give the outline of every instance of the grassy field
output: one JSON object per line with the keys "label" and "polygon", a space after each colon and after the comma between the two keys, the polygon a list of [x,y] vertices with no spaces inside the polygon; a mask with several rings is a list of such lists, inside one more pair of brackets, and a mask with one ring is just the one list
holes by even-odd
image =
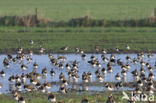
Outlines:
{"label": "grassy field", "polygon": [[[125,49],[126,44],[129,44],[131,48],[131,52],[140,51],[146,51],[150,50],[152,51],[156,51],[156,45],[155,47],[156,41],[156,32],[155,28],[35,28],[27,27],[29,28],[23,27],[0,27],[0,50],[4,52],[4,50],[10,51],[17,48],[21,47],[28,50],[28,49],[32,49],[36,50],[39,49],[40,44],[41,45],[46,48],[47,52],[52,50],[56,53],[57,52],[63,52],[60,48],[65,46],[69,46],[69,50],[66,52],[74,52],[76,47],[81,48],[82,48],[87,52],[95,52],[95,46],[99,46],[102,48],[108,49],[111,53],[115,50],[115,46],[120,48],[122,52],[126,52],[126,47]],[[34,40],[34,46],[33,49],[29,43],[29,40]]]}
{"label": "grassy field", "polygon": [[110,20],[111,19],[115,20],[122,19],[131,19],[131,18],[135,19],[147,17],[154,15],[153,12],[154,9],[156,4],[156,0],[1,0],[0,3],[0,15],[19,15],[34,14],[34,11],[36,7],[37,9],[38,7],[40,16],[54,20],[68,20],[75,17],[78,17],[86,15],[86,14],[95,17],[93,18],[101,19],[105,18]]}
{"label": "grassy field", "polygon": [[[90,103],[106,103],[107,100],[109,95],[112,93],[107,91],[99,93],[79,93],[75,92],[66,94],[55,93],[57,101],[61,100],[62,101],[65,103],[80,103],[82,99],[87,98],[88,98],[89,102]],[[26,103],[51,103],[49,102],[48,101],[48,96],[47,94],[31,93],[25,93],[27,94],[23,94],[26,100]],[[0,101],[1,99],[0,103],[17,103],[17,101],[13,99],[12,95],[10,94],[6,94],[8,95],[0,95]],[[116,103],[127,103],[127,100],[122,99],[123,94],[120,92],[112,92],[113,96],[114,94],[114,99]],[[145,102],[135,102],[138,103],[147,103]],[[131,93],[127,92],[129,96],[131,95],[129,94]]]}

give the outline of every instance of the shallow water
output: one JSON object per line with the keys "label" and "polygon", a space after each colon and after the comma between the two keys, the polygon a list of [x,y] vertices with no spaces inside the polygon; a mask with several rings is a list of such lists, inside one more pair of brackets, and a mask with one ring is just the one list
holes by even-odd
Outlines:
{"label": "shallow water", "polygon": [[[0,72],[3,68],[6,73],[6,76],[2,78],[1,76],[0,79],[0,83],[4,84],[3,85],[3,86],[0,90],[0,91],[4,93],[8,93],[9,92],[8,90],[10,82],[9,83],[8,79],[12,74],[16,75],[16,74],[20,75],[23,73],[28,73],[32,71],[33,69],[33,63],[36,62],[39,64],[39,68],[37,70],[38,73],[42,73],[41,72],[44,67],[46,67],[48,71],[48,74],[46,78],[43,78],[41,79],[42,83],[46,80],[46,81],[51,82],[58,82],[59,80],[59,75],[62,71],[66,77],[67,79],[68,77],[67,73],[68,71],[66,68],[62,69],[60,69],[52,65],[48,56],[48,54],[44,54],[46,55],[34,55],[32,56],[33,60],[30,63],[26,60],[25,59],[21,62],[14,63],[12,62],[11,61],[9,69],[6,69],[3,64],[3,59],[8,56],[6,55],[0,55]],[[79,54],[75,55],[76,54],[54,54],[54,57],[60,56],[64,56],[68,59],[63,63],[65,64],[68,62],[72,63],[75,59],[76,60],[79,62],[79,71],[78,73],[80,77],[78,82],[82,82],[81,77],[82,73],[85,72],[91,71],[93,75],[93,82],[97,81],[96,80],[95,71],[96,71],[98,67],[93,68],[89,63],[88,65],[88,60],[90,60],[90,57],[92,54],[88,54],[86,55],[87,59],[85,60],[83,60]],[[115,77],[116,73],[120,73],[121,76],[121,67],[117,65],[113,65],[113,73],[107,73],[104,78],[104,82],[116,82]],[[126,77],[126,81],[129,82],[133,81],[133,77],[131,73],[132,70],[138,69],[138,72],[141,66],[140,64],[141,63],[135,64],[130,61],[131,68],[129,70]],[[128,55],[132,58],[137,58],[137,55],[135,54],[115,54],[117,60],[118,59],[120,58],[125,64],[128,61],[124,58]],[[147,56],[147,54],[145,54],[144,61],[150,63],[152,67],[154,67],[156,58],[156,54],[153,54],[153,57],[149,59]],[[89,86],[89,90],[94,91],[103,91],[105,88],[102,86]],[[101,58],[101,54],[93,54],[96,58],[98,58],[102,65],[101,69],[102,68],[105,67],[106,69],[107,63],[104,63]],[[28,70],[24,71],[21,68],[21,64],[22,62],[28,66]],[[59,90],[59,86],[55,85],[53,85],[53,87],[49,90],[53,91],[57,91]],[[51,77],[50,72],[51,68],[53,68],[56,73],[57,74],[53,77]],[[146,70],[146,76],[148,76],[149,71],[148,71],[146,66],[144,67]],[[112,54],[107,54],[106,57],[110,58],[110,55]],[[156,72],[155,68],[153,71],[154,74]],[[14,58],[17,55],[13,55]],[[129,88],[124,88],[127,89]]]}

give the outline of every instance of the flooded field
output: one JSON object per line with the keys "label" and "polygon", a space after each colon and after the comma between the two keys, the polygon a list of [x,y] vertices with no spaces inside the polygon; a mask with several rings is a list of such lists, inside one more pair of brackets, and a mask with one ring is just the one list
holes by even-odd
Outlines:
{"label": "flooded field", "polygon": [[[59,78],[61,72],[62,72],[68,82],[68,84],[67,88],[71,90],[76,87],[78,91],[83,90],[84,87],[82,85],[86,83],[89,92],[90,91],[103,91],[108,89],[106,85],[104,84],[108,82],[111,83],[115,83],[120,82],[125,83],[134,82],[135,80],[134,74],[132,74],[132,71],[136,70],[141,74],[140,68],[143,67],[145,71],[145,77],[149,77],[150,70],[154,75],[156,71],[155,68],[156,53],[151,56],[147,54],[146,54],[139,56],[136,54],[114,54],[114,60],[116,61],[110,61],[111,55],[112,54],[106,54],[102,56],[102,54],[85,54],[87,55],[83,56],[80,54],[53,54],[52,56],[57,59],[58,65],[56,63],[52,63],[48,54],[41,55],[37,55],[35,54],[31,56],[32,60],[28,61],[28,59],[29,55],[27,54],[22,59],[14,61],[12,59],[8,59],[9,61],[9,67],[4,66],[3,62],[5,58],[8,58],[8,55],[0,55],[0,71],[4,70],[6,76],[2,76],[2,71],[1,73],[0,82],[3,86],[0,90],[0,92],[4,93],[8,93],[10,92],[10,88],[14,90],[16,90],[18,85],[17,82],[18,80],[12,82],[8,80],[12,75],[16,76],[18,75],[19,76],[21,80],[18,81],[22,81],[22,77],[21,78],[22,73],[26,74],[30,73],[35,70],[36,73],[40,74],[40,78],[38,80],[42,85],[45,81],[50,83],[53,85],[47,90],[56,92],[60,90],[61,85],[61,81]],[[77,72],[78,76],[75,82],[74,83],[71,77],[70,79],[69,71],[71,71],[74,66],[72,66],[72,65],[75,59],[78,65],[75,69],[79,70]],[[83,72],[87,72],[85,73],[91,72],[92,74],[92,79],[88,82],[84,82],[86,81],[82,78]],[[27,77],[25,81],[21,86],[20,91],[21,91],[25,92],[24,85],[36,85],[31,82]],[[99,78],[96,73],[98,69],[100,70],[100,74],[103,80],[101,81],[100,82]],[[123,86],[120,90],[133,90],[133,87],[125,87]],[[95,65],[90,63],[87,62],[92,60],[98,60],[98,64]],[[112,72],[109,72],[108,67],[108,63],[109,61],[112,66]],[[53,77],[50,72],[52,69],[55,71],[55,75]],[[121,61],[125,66],[128,64],[130,66],[124,68],[124,67],[120,65]],[[34,65],[35,61],[38,65],[38,68],[34,69]],[[117,72],[121,78],[117,80],[116,77],[115,79]],[[121,72],[126,68],[126,75],[125,75]],[[106,73],[102,72],[102,68],[106,68]],[[23,63],[26,67],[27,66],[25,71],[23,67],[21,67]],[[60,59],[59,57],[65,57],[65,60]],[[17,57],[17,55],[12,55],[13,58]],[[137,62],[136,63],[134,58],[136,58]],[[46,68],[45,72],[42,70]],[[67,65],[68,64],[71,66],[67,67]],[[103,58],[108,58],[108,60]],[[148,69],[151,67],[153,69]],[[127,58],[127,56],[129,57],[131,58]],[[62,64],[64,65],[60,65],[60,63]],[[119,89],[115,89],[113,90],[117,90]]]}

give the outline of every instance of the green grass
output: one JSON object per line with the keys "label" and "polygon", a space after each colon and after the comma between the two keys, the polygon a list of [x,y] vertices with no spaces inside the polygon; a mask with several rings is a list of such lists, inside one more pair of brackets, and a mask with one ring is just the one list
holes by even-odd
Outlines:
{"label": "green grass", "polygon": [[[88,93],[90,92],[82,93],[74,92],[66,94],[55,93],[57,101],[61,100],[65,103],[80,103],[82,99],[87,98],[88,98],[89,102],[92,103],[106,103],[107,100],[109,95],[112,93],[114,95],[114,99],[116,102],[117,103],[125,103],[128,101],[126,100],[122,100],[122,93],[120,92],[112,92],[104,91],[106,92],[97,93],[99,92],[95,93]],[[22,94],[25,98],[26,99],[26,103],[51,103],[49,102],[48,101],[48,96],[47,94],[31,93],[25,93],[27,94]],[[1,99],[0,103],[17,103],[17,101],[13,99],[12,95],[11,94],[8,94],[4,95],[0,95],[0,101]]]}
{"label": "green grass", "polygon": [[75,48],[77,47],[82,48],[87,52],[95,52],[95,46],[99,46],[103,48],[109,49],[109,51],[114,51],[114,49],[117,45],[124,52],[126,51],[126,47],[125,49],[126,44],[129,44],[132,52],[139,51],[146,51],[150,50],[152,51],[156,51],[155,41],[156,37],[156,32],[155,28],[104,28],[35,28],[27,27],[29,28],[23,27],[0,27],[0,50],[9,50],[16,49],[21,46],[23,48],[29,50],[27,49],[32,49],[31,45],[29,44],[29,40],[34,40],[34,45],[33,49],[38,50],[40,45],[41,45],[46,48],[47,51],[62,52],[64,52],[60,50],[61,47],[68,46],[70,47],[68,52],[74,52]]}
{"label": "green grass", "polygon": [[115,20],[122,19],[128,19],[132,18],[135,19],[147,17],[152,16],[154,8],[156,8],[156,0],[1,0],[0,5],[0,15],[19,15],[34,14],[34,9],[38,7],[40,16],[48,18],[54,20],[68,20],[72,18],[77,17],[83,16],[87,14],[93,16],[94,18],[101,19],[105,18],[110,20],[111,19]]}
{"label": "green grass", "polygon": [[[114,92],[104,91],[102,92],[92,92],[94,93],[90,92],[73,92],[65,94],[58,93],[54,93],[56,97],[56,100],[59,101],[61,100],[62,101],[65,103],[81,103],[81,100],[85,98],[88,98],[89,102],[90,103],[106,103],[107,100],[109,95],[112,94],[113,94],[115,102],[118,103],[125,103],[129,102],[125,99],[122,99],[123,94],[121,93],[123,92]],[[48,96],[47,94],[33,93],[25,93],[27,94],[23,94],[21,95],[25,97],[26,103],[51,103],[48,100]],[[17,101],[13,99],[12,95],[10,94],[2,94],[4,95],[0,95],[0,101],[1,99],[0,103],[17,103]],[[131,93],[129,91],[125,92],[127,93],[129,97],[131,97]],[[146,102],[135,102],[138,103],[148,103]],[[154,101],[156,97],[156,96],[154,93]]]}

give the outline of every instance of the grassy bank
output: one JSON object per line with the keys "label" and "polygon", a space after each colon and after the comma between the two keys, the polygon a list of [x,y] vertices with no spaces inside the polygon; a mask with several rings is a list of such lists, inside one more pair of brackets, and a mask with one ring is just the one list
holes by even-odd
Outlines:
{"label": "grassy bank", "polygon": [[[82,99],[87,98],[88,98],[89,102],[92,103],[106,103],[107,100],[109,95],[112,93],[114,95],[114,99],[116,102],[117,103],[127,103],[127,100],[122,100],[122,96],[123,96],[122,92],[112,92],[104,91],[106,92],[101,92],[87,93],[89,92],[84,93],[80,93],[74,92],[66,94],[55,93],[57,101],[61,100],[65,103],[80,103]],[[26,103],[49,103],[48,100],[48,96],[47,94],[31,93],[25,93],[27,94],[23,94],[26,100]],[[4,95],[0,95],[0,101],[1,99],[0,103],[17,103],[17,101],[13,99],[12,95],[11,94],[8,94]],[[128,95],[130,96],[130,94],[128,91]],[[140,103],[139,101],[138,103]]]}
{"label": "grassy bank", "polygon": [[150,1],[144,0],[43,0],[17,0],[1,0],[0,7],[0,15],[14,15],[21,16],[29,14],[34,14],[34,9],[38,7],[40,16],[45,17],[51,19],[55,21],[60,20],[68,20],[72,18],[83,16],[87,14],[97,19],[102,19],[104,18],[108,20],[116,20],[123,19],[121,20],[128,19],[136,19],[145,18],[151,16],[153,16],[153,9],[155,8],[156,2],[155,0],[148,0]]}
{"label": "grassy bank", "polygon": [[[35,51],[39,49],[40,45],[41,45],[46,48],[46,51],[52,51],[52,50],[56,53],[63,52],[65,52],[60,49],[61,48],[65,46],[69,46],[69,50],[66,52],[69,53],[74,52],[76,47],[82,48],[87,52],[95,52],[95,46],[99,46],[102,50],[102,48],[108,49],[109,52],[114,52],[114,48],[116,47],[120,48],[122,52],[129,52],[144,51],[146,52],[150,50],[154,52],[156,51],[155,40],[156,36],[156,32],[155,28],[112,28],[95,28],[66,28],[38,28],[32,27],[34,28],[28,27],[0,27],[0,47],[1,53],[6,53],[6,50],[7,51],[11,52],[16,50],[17,48],[21,47],[27,50],[31,49]],[[127,51],[125,47],[127,43],[128,44],[130,45],[131,49],[130,51]],[[29,44],[29,40],[34,40],[34,47],[33,47]]]}

